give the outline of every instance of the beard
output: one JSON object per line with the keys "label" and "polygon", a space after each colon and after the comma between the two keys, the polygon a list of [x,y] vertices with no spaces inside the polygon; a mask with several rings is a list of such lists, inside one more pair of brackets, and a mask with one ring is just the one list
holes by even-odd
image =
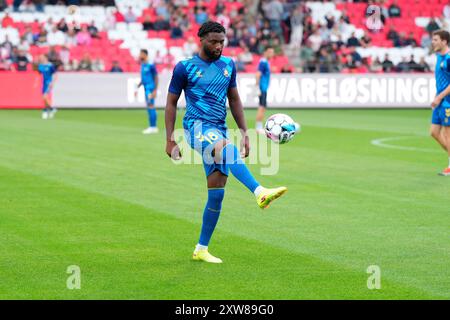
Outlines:
{"label": "beard", "polygon": [[212,60],[216,60],[219,59],[222,53],[222,51],[221,50],[219,54],[217,54],[213,51],[212,51],[205,47],[203,51],[204,51],[205,55],[210,59]]}

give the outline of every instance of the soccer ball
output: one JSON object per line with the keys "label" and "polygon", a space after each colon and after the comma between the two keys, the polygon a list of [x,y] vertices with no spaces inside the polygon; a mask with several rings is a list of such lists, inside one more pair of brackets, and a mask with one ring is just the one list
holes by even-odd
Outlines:
{"label": "soccer ball", "polygon": [[264,127],[266,135],[269,139],[277,143],[282,144],[286,143],[293,139],[295,134],[300,131],[300,125],[297,123],[290,117],[288,115],[279,113],[280,114],[275,114],[270,116],[267,120]]}

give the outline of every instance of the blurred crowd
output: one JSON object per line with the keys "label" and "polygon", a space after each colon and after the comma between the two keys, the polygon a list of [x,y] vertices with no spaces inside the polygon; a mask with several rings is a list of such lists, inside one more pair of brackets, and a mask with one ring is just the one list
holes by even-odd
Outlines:
{"label": "blurred crowd", "polygon": [[[69,24],[63,19],[56,21],[50,19],[42,24],[35,22],[27,26],[18,46],[14,46],[7,38],[0,45],[0,69],[27,70],[32,59],[29,50],[30,46],[50,47],[48,53],[50,61],[58,65],[60,70],[75,71],[122,71],[122,67],[115,61],[112,70],[106,70],[103,61],[97,58],[93,59],[86,53],[79,62],[70,58],[70,49],[74,46],[88,47],[93,39],[98,38],[100,31],[114,29],[117,22],[129,23],[136,22],[142,23],[144,30],[168,31],[171,39],[186,39],[183,46],[186,53],[195,53],[198,49],[196,38],[191,35],[185,36],[188,31],[208,20],[213,19],[223,24],[227,31],[227,44],[239,70],[245,70],[245,66],[253,62],[254,55],[261,55],[267,46],[273,47],[276,55],[284,55],[287,46],[297,50],[300,62],[295,68],[288,64],[282,67],[282,72],[392,72],[429,72],[430,68],[424,60],[419,61],[406,57],[395,66],[388,55],[381,59],[362,58],[356,49],[360,47],[368,48],[372,45],[371,33],[367,31],[363,36],[358,38],[354,33],[344,41],[343,35],[347,33],[352,21],[344,10],[339,18],[331,14],[325,17],[325,23],[314,22],[311,11],[304,1],[288,0],[219,0],[212,13],[207,8],[208,0],[197,0],[195,6],[188,6],[188,0],[148,0],[148,6],[155,9],[156,18],[145,14],[141,17],[136,16],[131,6],[121,12],[117,8],[109,13],[105,25],[99,26],[94,21],[86,25]],[[442,27],[447,28],[446,19],[450,19],[450,3],[443,8],[442,18],[430,20],[419,44],[414,33],[397,32],[394,24],[390,24],[387,39],[391,40],[394,47],[403,47],[407,46],[429,48],[431,44],[431,32]],[[30,10],[41,11],[46,4],[84,5],[89,4],[115,6],[115,0],[14,0],[12,10]],[[404,14],[395,0],[388,7],[383,0],[373,1],[353,1],[356,2],[367,2],[367,6],[375,4],[381,8],[380,29],[390,19]],[[1,27],[5,28],[13,24],[11,17],[6,13],[1,22]],[[171,58],[169,53],[166,57],[157,55],[155,62],[170,62]],[[6,8],[6,0],[0,0],[0,11]],[[237,6],[226,6],[227,2]]]}

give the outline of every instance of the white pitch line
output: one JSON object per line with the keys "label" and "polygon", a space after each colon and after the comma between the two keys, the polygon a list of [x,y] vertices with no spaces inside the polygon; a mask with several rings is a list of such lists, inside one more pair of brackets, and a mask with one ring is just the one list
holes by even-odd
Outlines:
{"label": "white pitch line", "polygon": [[440,153],[440,151],[432,149],[421,148],[402,146],[392,145],[384,142],[395,141],[404,140],[423,137],[424,136],[399,136],[397,137],[391,137],[385,138],[375,139],[371,141],[371,144],[375,146],[384,148],[401,150],[408,151],[415,151],[433,153]]}

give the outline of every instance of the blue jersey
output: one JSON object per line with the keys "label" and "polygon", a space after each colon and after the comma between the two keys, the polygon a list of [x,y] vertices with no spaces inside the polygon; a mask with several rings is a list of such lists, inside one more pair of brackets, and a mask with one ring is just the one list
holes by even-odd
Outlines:
{"label": "blue jersey", "polygon": [[[436,53],[437,59],[435,70],[436,86],[436,93],[439,94],[445,90],[450,84],[450,54],[449,52],[443,55]],[[444,103],[450,103],[450,97],[448,96],[443,99],[441,106]]]}
{"label": "blue jersey", "polygon": [[236,69],[233,61],[231,58],[223,56],[216,61],[210,62],[203,60],[196,54],[194,57],[180,62],[175,66],[171,82],[169,88],[169,92],[178,95],[184,90],[186,101],[186,111],[183,122],[184,128],[191,128],[194,122],[198,121],[209,124],[221,126],[225,126],[225,122],[227,113],[226,109],[227,95],[229,89],[236,87]]}
{"label": "blue jersey", "polygon": [[258,70],[261,74],[259,85],[261,92],[267,92],[268,88],[269,88],[270,78],[270,65],[267,59],[263,58],[260,61],[258,66]]}
{"label": "blue jersey", "polygon": [[43,93],[47,92],[51,83],[53,79],[53,76],[56,71],[56,67],[52,64],[50,63],[46,63],[48,64],[39,64],[38,67],[38,71],[42,74],[43,80]]}
{"label": "blue jersey", "polygon": [[141,65],[141,81],[145,89],[152,90],[155,88],[155,78],[157,75],[157,71],[155,65],[150,63],[144,63],[142,64]]}

